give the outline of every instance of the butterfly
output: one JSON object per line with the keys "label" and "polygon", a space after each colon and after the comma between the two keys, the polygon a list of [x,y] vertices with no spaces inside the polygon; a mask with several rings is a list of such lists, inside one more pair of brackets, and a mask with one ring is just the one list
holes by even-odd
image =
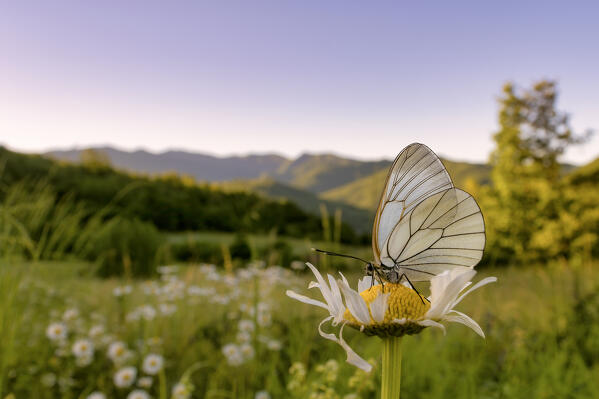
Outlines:
{"label": "butterfly", "polygon": [[335,253],[328,251],[316,250],[330,255],[351,257],[367,263],[366,273],[384,282],[398,283],[405,279],[414,288],[411,281],[427,281],[446,270],[457,268],[473,268],[482,258],[485,242],[485,228],[483,216],[478,205],[472,196],[466,192],[455,187],[444,165],[434,152],[424,144],[414,143],[403,149],[395,159],[389,171],[375,217],[372,235],[372,244],[374,261],[368,262],[357,257]]}

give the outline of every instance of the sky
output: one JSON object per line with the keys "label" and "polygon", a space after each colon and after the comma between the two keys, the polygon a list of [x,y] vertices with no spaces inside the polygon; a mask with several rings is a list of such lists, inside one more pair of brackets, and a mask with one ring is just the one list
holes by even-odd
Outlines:
{"label": "sky", "polygon": [[[560,89],[559,108],[570,113],[574,129],[599,128],[599,3],[531,1],[472,2],[328,1],[132,1],[71,2],[58,0],[35,2],[23,0],[0,4],[0,143],[18,151],[37,152],[53,149],[109,144],[127,150],[143,148],[154,152],[175,149],[223,155],[273,152],[292,157],[305,152],[329,152],[361,159],[393,158],[402,148],[414,141],[425,143],[439,154],[457,160],[486,161],[493,148],[492,133],[497,130],[497,99],[506,80],[528,87],[538,79],[557,79]],[[599,157],[599,133],[588,144],[571,149],[563,160],[579,164]]]}

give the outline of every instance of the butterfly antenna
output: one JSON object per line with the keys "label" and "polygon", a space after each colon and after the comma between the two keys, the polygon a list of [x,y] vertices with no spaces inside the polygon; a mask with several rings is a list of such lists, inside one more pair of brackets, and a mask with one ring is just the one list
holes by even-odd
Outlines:
{"label": "butterfly antenna", "polygon": [[315,248],[311,248],[311,250],[317,252],[322,253],[326,255],[332,256],[336,256],[341,257],[350,258],[361,261],[367,264],[372,263],[361,258],[350,255],[337,253],[335,252],[328,251]]}

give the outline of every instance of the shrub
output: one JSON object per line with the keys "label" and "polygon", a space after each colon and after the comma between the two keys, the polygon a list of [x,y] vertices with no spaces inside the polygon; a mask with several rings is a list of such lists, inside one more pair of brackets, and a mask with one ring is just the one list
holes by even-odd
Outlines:
{"label": "shrub", "polygon": [[233,243],[231,244],[229,249],[232,259],[250,260],[252,256],[252,252],[249,244],[246,237],[242,234],[237,234],[234,239]]}
{"label": "shrub", "polygon": [[87,258],[97,262],[98,266],[96,272],[100,277],[118,276],[125,275],[131,277],[138,277],[151,275],[155,272],[158,260],[157,256],[161,241],[161,235],[153,224],[134,219],[132,220],[120,217],[114,217],[105,223],[94,237],[90,243]]}

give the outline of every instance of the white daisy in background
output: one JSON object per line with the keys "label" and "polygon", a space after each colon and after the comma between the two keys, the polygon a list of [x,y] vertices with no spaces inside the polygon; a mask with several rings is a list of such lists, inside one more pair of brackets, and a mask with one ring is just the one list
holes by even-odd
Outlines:
{"label": "white daisy in background", "polygon": [[78,358],[90,357],[93,356],[94,348],[93,344],[90,340],[86,339],[80,339],[75,341],[72,347],[72,354]]}
{"label": "white daisy in background", "polygon": [[255,399],[270,399],[271,397],[269,393],[267,391],[263,390],[262,391],[258,391],[255,395]]}
{"label": "white daisy in background", "polygon": [[161,314],[166,316],[171,315],[175,313],[177,309],[177,306],[173,304],[165,303],[160,303],[159,306],[158,305]]}
{"label": "white daisy in background", "polygon": [[142,368],[145,373],[149,375],[155,375],[162,370],[163,366],[164,360],[162,356],[157,354],[148,354],[144,359],[143,363]]}
{"label": "white daisy in background", "polygon": [[251,334],[245,331],[239,331],[236,336],[237,341],[240,343],[245,343],[251,341],[252,337]]}
{"label": "white daisy in background", "polygon": [[[329,314],[318,326],[318,331],[323,338],[336,342],[346,351],[348,362],[368,372],[373,367],[353,351],[343,339],[342,332],[345,325],[349,325],[369,335],[377,335],[383,337],[414,334],[429,326],[445,329],[441,322],[455,322],[463,324],[471,328],[483,338],[484,333],[477,323],[468,316],[453,309],[466,295],[482,286],[498,280],[494,277],[488,277],[475,284],[468,290],[462,293],[469,286],[476,272],[471,269],[446,271],[431,279],[431,289],[430,304],[412,289],[401,284],[385,283],[384,288],[379,284],[373,285],[372,278],[367,276],[358,282],[358,291],[353,290],[343,275],[337,280],[329,274],[327,283],[315,267],[308,263],[307,265],[315,275],[317,282],[311,282],[309,288],[319,288],[325,302],[307,297],[288,290],[287,295],[292,298],[328,310]],[[324,332],[321,327],[330,320],[333,326],[341,325],[338,337],[334,334]]]}
{"label": "white daisy in background", "polygon": [[65,311],[62,316],[63,321],[67,321],[66,322],[75,320],[79,315],[79,310],[76,308],[72,308],[65,310]]}
{"label": "white daisy in background", "polygon": [[239,331],[241,331],[250,333],[254,331],[255,327],[254,322],[251,320],[244,319],[239,321],[238,326]]}
{"label": "white daisy in background", "polygon": [[242,364],[244,360],[243,355],[239,346],[234,344],[228,344],[222,347],[222,351],[226,358],[229,365],[234,366],[238,366]]}
{"label": "white daisy in background", "polygon": [[131,392],[127,395],[127,399],[148,399],[150,398],[149,394],[145,391],[140,389],[138,389]]}
{"label": "white daisy in background", "polygon": [[131,386],[135,381],[137,375],[137,371],[135,367],[125,367],[120,369],[115,373],[113,378],[115,386],[119,388],[126,388]]}
{"label": "white daisy in background", "polygon": [[88,355],[84,356],[76,357],[76,365],[79,367],[85,367],[89,365],[93,362],[93,356],[91,355]]}
{"label": "white daisy in background", "polygon": [[87,396],[86,399],[106,399],[106,395],[99,391],[94,391]]}
{"label": "white daisy in background", "polygon": [[52,323],[47,327],[46,331],[46,335],[50,340],[55,341],[61,341],[65,339],[68,331],[66,325],[60,322]]}
{"label": "white daisy in background", "polygon": [[244,358],[244,360],[251,359],[254,357],[255,353],[254,348],[251,344],[247,343],[242,343],[239,348]]}
{"label": "white daisy in background", "polygon": [[126,285],[124,286],[118,286],[113,289],[113,296],[119,298],[129,294],[132,292],[132,288],[130,285]]}
{"label": "white daisy in background", "polygon": [[104,325],[99,324],[91,327],[89,331],[89,336],[94,339],[100,337],[105,333],[105,329]]}
{"label": "white daisy in background", "polygon": [[191,389],[185,384],[181,382],[179,382],[172,387],[172,399],[189,399],[191,396]]}
{"label": "white daisy in background", "polygon": [[118,364],[125,360],[128,356],[128,350],[126,344],[121,341],[115,341],[110,344],[107,351],[107,355],[113,362]]}
{"label": "white daisy in background", "polygon": [[139,387],[147,389],[151,388],[153,381],[152,377],[146,376],[139,378],[137,384]]}

